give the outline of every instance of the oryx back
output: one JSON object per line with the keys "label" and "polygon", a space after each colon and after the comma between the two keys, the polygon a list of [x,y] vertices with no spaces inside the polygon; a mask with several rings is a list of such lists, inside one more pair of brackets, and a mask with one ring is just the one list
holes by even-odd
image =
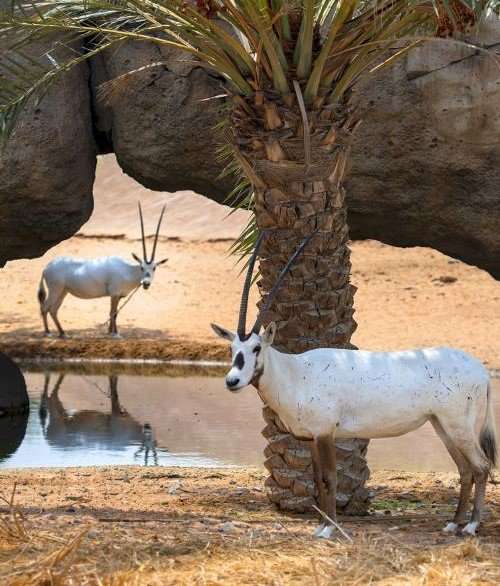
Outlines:
{"label": "oryx back", "polygon": [[[378,352],[319,349],[296,355],[280,355],[279,360],[288,362],[273,368],[280,368],[280,416],[297,435],[310,436],[335,432],[337,437],[357,437],[372,438],[398,436],[419,427],[433,415],[440,417],[444,414],[463,420],[468,417],[475,425],[476,416],[483,419],[486,407],[488,372],[480,362],[462,351],[445,348],[427,348],[429,349],[395,352]],[[263,386],[270,379],[264,374]]]}

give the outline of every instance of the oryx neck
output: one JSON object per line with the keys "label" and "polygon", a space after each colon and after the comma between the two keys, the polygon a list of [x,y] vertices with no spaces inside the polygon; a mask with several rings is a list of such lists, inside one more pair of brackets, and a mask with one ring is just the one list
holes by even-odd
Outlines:
{"label": "oryx neck", "polygon": [[262,372],[259,378],[258,385],[259,394],[264,402],[275,409],[281,402],[283,392],[285,392],[285,385],[281,384],[288,372],[288,362],[292,355],[285,354],[270,346],[264,354],[263,359]]}

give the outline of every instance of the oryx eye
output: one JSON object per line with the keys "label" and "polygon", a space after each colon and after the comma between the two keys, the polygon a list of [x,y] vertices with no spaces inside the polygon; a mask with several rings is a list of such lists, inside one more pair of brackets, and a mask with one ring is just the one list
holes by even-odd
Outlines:
{"label": "oryx eye", "polygon": [[257,345],[253,350],[254,353],[257,354],[261,351],[261,346],[259,345]]}

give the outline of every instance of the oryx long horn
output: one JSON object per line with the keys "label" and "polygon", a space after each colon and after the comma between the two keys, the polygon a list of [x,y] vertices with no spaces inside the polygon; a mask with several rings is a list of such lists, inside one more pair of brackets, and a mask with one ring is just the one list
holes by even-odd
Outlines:
{"label": "oryx long horn", "polygon": [[311,239],[317,232],[317,229],[303,240],[303,241],[291,257],[285,266],[281,271],[274,285],[268,295],[264,306],[258,315],[255,323],[251,331],[258,334],[262,324],[262,319],[265,313],[270,307],[286,275],[297,258],[300,255]]}
{"label": "oryx long horn", "polygon": [[246,336],[246,319],[249,293],[252,281],[253,272],[256,260],[265,232],[262,232],[259,236],[255,245],[252,255],[249,260],[248,264],[247,273],[243,289],[240,306],[238,326],[237,327],[237,332],[241,340]]}
{"label": "oryx long horn", "polygon": [[144,224],[142,210],[140,202],[138,202],[139,214],[140,218],[141,234],[142,238],[143,254],[143,259],[146,263],[147,261],[146,241],[145,237]]}
{"label": "oryx long horn", "polygon": [[157,243],[159,235],[159,233],[162,221],[166,206],[163,206],[158,223],[155,235],[154,241],[151,258],[149,262],[153,262],[155,257]]}

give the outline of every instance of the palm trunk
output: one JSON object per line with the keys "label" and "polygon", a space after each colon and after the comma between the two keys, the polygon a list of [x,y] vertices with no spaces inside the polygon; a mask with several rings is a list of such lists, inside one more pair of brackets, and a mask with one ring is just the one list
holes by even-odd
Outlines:
{"label": "palm trunk", "polygon": [[[262,121],[259,129],[253,117],[251,123],[238,107],[233,116],[234,141],[241,164],[254,185],[256,221],[260,230],[273,230],[262,246],[259,286],[263,299],[275,283],[281,269],[306,235],[318,230],[289,274],[263,322],[277,321],[278,329],[275,344],[280,350],[295,353],[321,347],[351,348],[350,339],[356,327],[353,317],[353,296],[356,288],[348,282],[351,266],[344,190],[342,184],[354,121],[346,108],[333,114],[331,110],[315,111],[308,114],[310,130],[310,148],[304,142],[303,120],[298,105],[246,104],[246,114],[251,106]],[[299,512],[311,511],[316,494],[313,477],[310,442],[298,440],[286,432],[278,417],[269,407],[264,406],[264,417],[267,424],[263,432],[269,443],[265,450],[267,468],[271,474],[266,483],[272,501],[282,509]],[[366,511],[369,492],[363,487],[370,474],[365,459],[368,442],[363,440],[337,442],[339,477],[337,500],[338,509],[347,513],[360,513]]]}

